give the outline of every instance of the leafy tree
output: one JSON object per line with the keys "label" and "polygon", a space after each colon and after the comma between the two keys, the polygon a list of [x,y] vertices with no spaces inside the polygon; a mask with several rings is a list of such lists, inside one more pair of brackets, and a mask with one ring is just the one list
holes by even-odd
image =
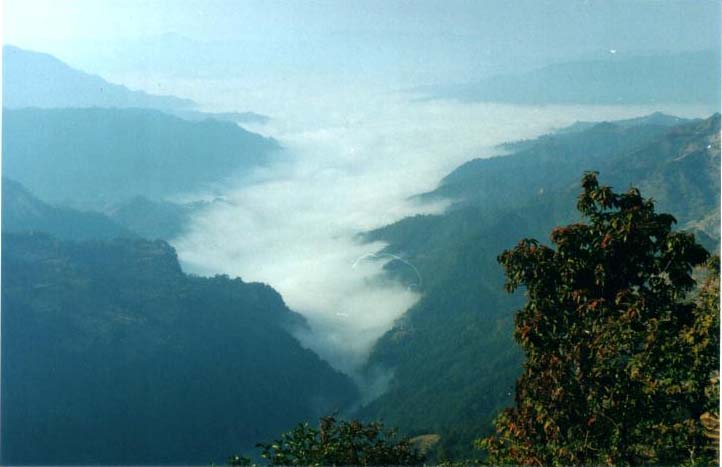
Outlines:
{"label": "leafy tree", "polygon": [[245,466],[252,466],[252,461],[249,457],[237,455],[234,455],[229,457],[227,461],[227,465],[232,467]]}
{"label": "leafy tree", "polygon": [[333,415],[321,418],[319,429],[312,428],[308,423],[300,424],[292,431],[282,434],[280,439],[268,444],[258,444],[262,451],[262,457],[270,461],[271,465],[419,465],[424,460],[407,439],[398,440],[395,430],[386,430],[380,422],[364,424],[358,421],[337,421]]}
{"label": "leafy tree", "polygon": [[702,420],[715,416],[718,394],[714,380],[719,364],[719,274],[714,272],[696,302],[689,297],[695,285],[692,268],[703,264],[709,255],[688,233],[671,231],[675,220],[670,214],[656,214],[652,200],[643,198],[634,187],[622,195],[598,184],[597,173],[585,173],[577,208],[590,221],[554,229],[551,235],[554,250],[527,238],[497,258],[506,270],[508,292],[524,285],[528,296],[527,304],[515,317],[515,337],[526,354],[525,366],[516,388],[516,406],[501,413],[496,420],[496,433],[478,443],[488,451],[490,463],[533,464],[692,464],[713,462],[717,455],[711,449]]}
{"label": "leafy tree", "polygon": [[700,417],[706,437],[710,440],[707,453],[717,460],[719,459],[720,426],[719,411],[719,372],[711,365],[719,365],[719,360],[706,361],[705,357],[712,351],[718,352],[719,348],[720,310],[720,292],[719,257],[717,256],[709,261],[708,268],[710,272],[697,298],[699,313],[693,325],[684,335],[690,345],[693,358],[691,363],[693,371],[711,371],[711,376],[705,389],[706,400],[705,411]]}

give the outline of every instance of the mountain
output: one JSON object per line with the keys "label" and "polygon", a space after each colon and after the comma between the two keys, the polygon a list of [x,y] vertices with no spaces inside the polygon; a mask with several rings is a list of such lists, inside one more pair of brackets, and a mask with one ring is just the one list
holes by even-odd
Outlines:
{"label": "mountain", "polygon": [[247,131],[234,124],[210,119],[192,122],[154,110],[89,108],[85,109],[3,109],[3,171],[5,175],[18,181],[47,202],[89,209],[99,210],[139,195],[157,201],[177,194],[204,190],[234,174],[242,174],[255,167],[269,163],[279,146],[275,141]]}
{"label": "mountain", "polygon": [[[491,211],[527,206],[532,203],[545,204],[562,195],[574,200],[577,179],[584,170],[599,170],[610,185],[625,188],[633,184],[656,199],[658,207],[675,213],[680,224],[701,219],[717,206],[719,198],[719,158],[715,156],[719,147],[719,114],[705,120],[695,120],[672,126],[653,123],[631,126],[628,121],[599,123],[583,131],[565,132],[543,136],[526,144],[511,155],[469,161],[456,169],[443,179],[437,189],[419,197],[426,200],[449,198],[457,200],[457,206],[472,205]],[[569,206],[570,213],[575,208],[572,202]]]}
{"label": "mountain", "polygon": [[302,317],[290,311],[271,287],[221,276],[206,279],[182,274],[174,250],[162,241],[123,239],[77,243],[57,240],[42,234],[3,234],[2,265],[2,464],[154,464],[197,465],[224,460],[229,453],[250,451],[256,442],[268,439],[298,422],[343,408],[357,396],[354,384],[300,344],[287,329],[305,325]]}
{"label": "mountain", "polygon": [[3,65],[2,69],[3,95],[3,107],[12,108],[34,107],[43,108],[74,107],[141,107],[165,110],[191,110],[197,106],[193,101],[172,96],[151,95],[141,91],[132,91],[124,86],[110,83],[98,76],[88,74],[71,67],[51,55],[30,51],[8,45],[3,47]]}
{"label": "mountain", "polygon": [[264,124],[270,122],[270,117],[253,112],[205,112],[190,110],[179,110],[170,112],[172,114],[188,120],[195,121],[208,119],[212,119],[231,122],[239,124]]}
{"label": "mountain", "polygon": [[[615,126],[628,127],[646,125],[655,125],[669,127],[682,124],[690,121],[690,119],[681,118],[676,116],[670,115],[660,112],[656,112],[644,116],[614,121]],[[578,121],[570,125],[555,132],[556,133],[563,133],[576,132],[588,129],[602,122]]]}
{"label": "mountain", "polygon": [[704,104],[717,109],[720,99],[720,51],[709,50],[671,55],[639,56],[626,56],[621,53],[609,54],[608,59],[569,62],[556,64],[521,74],[501,75],[473,83],[443,86],[434,86],[420,89],[421,93],[430,98],[450,98],[468,101],[504,102],[518,104],[660,104],[665,103],[688,104]]}
{"label": "mountain", "polygon": [[[513,340],[513,312],[523,304],[522,294],[508,295],[503,290],[503,273],[495,258],[505,249],[513,247],[521,238],[535,238],[544,241],[553,227],[580,221],[575,208],[581,174],[586,170],[600,170],[600,181],[621,190],[633,185],[656,200],[658,211],[675,214],[681,227],[701,229],[708,248],[719,250],[720,115],[671,127],[656,125],[629,126],[606,122],[578,132],[545,136],[509,155],[471,161],[448,175],[436,190],[422,198],[452,197],[457,202],[443,215],[414,216],[366,234],[366,240],[387,242],[386,251],[412,263],[423,277],[422,298],[375,344],[366,369],[370,372],[386,371],[393,376],[387,392],[357,412],[368,419],[380,418],[410,434],[437,433],[442,436],[436,456],[472,456],[471,441],[491,429],[490,421],[500,408],[511,405],[515,378],[520,374],[521,356]],[[393,262],[386,267],[392,276],[405,274],[406,269]]]}
{"label": "mountain", "polygon": [[595,167],[598,161],[619,153],[626,153],[668,131],[668,127],[659,125],[647,125],[631,127],[606,122],[597,124],[585,131],[547,135],[519,147],[518,151],[507,156],[471,160],[457,168],[444,178],[436,190],[420,196],[421,200],[451,199],[463,204],[473,203],[486,209],[507,210],[527,203],[529,199],[561,188],[575,181],[583,171]]}
{"label": "mountain", "polygon": [[112,220],[148,239],[157,239],[170,240],[180,235],[184,230],[193,214],[209,204],[205,202],[198,202],[183,204],[161,201],[153,201],[141,196],[137,196],[129,200],[109,208],[106,213]]}
{"label": "mountain", "polygon": [[7,233],[34,232],[45,232],[62,239],[71,240],[108,239],[119,237],[133,238],[138,236],[134,233],[100,213],[79,211],[67,208],[51,206],[38,199],[19,183],[7,178],[2,178],[2,232]]}
{"label": "mountain", "polygon": [[[570,133],[575,133],[589,129],[602,123],[608,123],[610,122],[588,121],[577,121],[572,124],[555,130],[549,134],[545,135],[533,140],[522,140],[502,143],[497,147],[507,152],[518,152],[525,148],[533,146],[538,143],[538,139],[550,138],[561,134]],[[645,116],[613,121],[614,125],[618,127],[628,127],[654,125],[654,126],[669,127],[692,121],[692,119],[688,119],[662,113],[663,112],[655,112]]]}

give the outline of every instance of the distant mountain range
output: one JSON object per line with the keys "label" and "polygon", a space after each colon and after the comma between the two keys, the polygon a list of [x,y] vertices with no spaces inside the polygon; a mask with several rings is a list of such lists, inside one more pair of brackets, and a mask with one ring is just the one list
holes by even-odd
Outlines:
{"label": "distant mountain range", "polygon": [[[84,233],[69,219],[81,213],[67,211],[68,207],[80,209],[83,216],[97,216],[87,210],[103,212],[120,224],[146,238],[172,238],[179,234],[193,212],[202,207],[199,203],[185,205],[169,202],[164,198],[182,193],[205,190],[231,175],[237,175],[269,162],[279,146],[275,141],[239,128],[237,124],[264,124],[269,117],[252,112],[233,112],[211,113],[197,111],[195,102],[170,96],[157,96],[129,89],[75,69],[49,55],[6,45],[3,49],[4,106],[3,111],[3,173],[10,179],[8,196],[19,196],[18,186],[12,180],[23,183],[23,193],[36,195],[49,205],[44,208],[64,211],[62,216],[44,216],[51,223],[45,227],[63,239],[77,234],[76,239],[100,236],[110,220],[96,217],[98,225],[81,222],[89,231]],[[24,217],[9,217],[11,224],[43,230],[31,216],[26,203]],[[62,229],[57,222],[67,222]]]}
{"label": "distant mountain range", "polygon": [[136,107],[153,108],[171,111],[195,109],[196,105],[193,101],[172,96],[158,96],[139,91],[133,91],[124,86],[110,83],[98,76],[88,74],[71,67],[49,54],[34,52],[8,45],[3,47],[3,107],[10,108],[36,107],[41,108],[80,107]]}
{"label": "distant mountain range", "polygon": [[[130,91],[70,68],[51,57],[11,48],[2,72],[12,74],[4,90],[12,108],[3,109],[2,240],[2,464],[201,464],[246,450],[301,421],[358,403],[357,387],[291,336],[291,331],[307,324],[268,286],[225,277],[199,278],[182,273],[174,250],[162,240],[178,235],[204,203],[178,204],[167,200],[177,194],[207,189],[231,174],[242,174],[272,161],[279,144],[224,120],[250,119],[262,124],[263,116],[233,112],[208,119],[189,102]],[[600,181],[621,190],[633,185],[656,200],[658,211],[669,211],[710,250],[720,250],[720,116],[690,121],[661,114],[616,122],[580,122],[541,138],[502,145],[508,155],[468,161],[446,176],[434,191],[417,195],[420,200],[452,199],[453,205],[442,215],[414,216],[363,235],[369,241],[385,241],[387,251],[414,265],[423,278],[422,297],[374,346],[365,370],[392,375],[388,391],[355,413],[362,418],[382,419],[409,434],[440,433],[437,457],[470,454],[472,440],[483,435],[496,411],[510,403],[522,358],[512,338],[513,313],[524,297],[506,294],[496,256],[522,238],[536,237],[543,241],[554,226],[579,220],[574,207],[583,171],[600,170]],[[583,92],[576,80],[588,75],[592,91],[584,102],[614,102],[640,88],[635,102],[653,102],[658,91],[670,85],[669,99],[708,104],[710,72],[694,68],[710,57],[692,55],[687,70],[659,74],[656,91],[641,88],[652,72],[632,73],[614,98],[607,74],[621,73],[629,64],[625,58],[601,65],[555,67],[485,87],[482,94],[457,94],[463,99],[506,99],[517,78],[518,99],[534,99],[533,89],[542,91],[538,102],[562,102]],[[410,269],[399,260],[385,266],[390,277],[404,278]],[[686,79],[686,91],[666,81],[674,76]],[[141,103],[130,106],[112,104],[116,100]],[[78,88],[75,101],[63,94]],[[663,66],[650,58],[648,70]]]}
{"label": "distant mountain range", "polygon": [[195,102],[189,99],[166,95],[155,95],[140,91],[131,90],[124,86],[111,83],[96,75],[89,74],[70,66],[53,56],[48,54],[26,50],[7,44],[3,49],[3,107],[11,109],[26,108],[84,108],[93,107],[116,108],[143,108],[160,110],[185,119],[197,121],[211,118],[217,120],[239,123],[266,123],[270,117],[252,112],[221,112],[215,113],[199,111]]}
{"label": "distant mountain range", "polygon": [[[691,121],[687,119],[659,112],[655,112],[645,116],[629,118],[629,119],[616,120],[613,122],[616,126],[623,127],[628,127],[644,125],[652,125],[670,127]],[[603,122],[577,121],[571,125],[557,130],[554,134],[568,133],[586,130]]]}
{"label": "distant mountain range", "polygon": [[19,183],[3,176],[2,183],[2,233],[41,232],[48,233],[58,238],[69,240],[112,239],[118,237],[131,238],[138,237],[135,233],[112,220],[99,212],[85,211],[79,211],[69,208],[52,206],[37,198]]}
{"label": "distant mountain range", "polygon": [[204,190],[234,174],[241,174],[261,165],[268,164],[279,147],[275,141],[247,131],[234,124],[210,119],[192,122],[154,110],[146,109],[79,108],[75,109],[23,109],[3,111],[3,174],[23,184],[46,202],[88,209],[102,209],[137,196],[158,200],[174,195]]}
{"label": "distant mountain range", "polygon": [[[584,170],[599,170],[600,182],[621,190],[636,185],[644,196],[656,199],[657,212],[669,212],[679,220],[679,228],[690,229],[709,250],[719,251],[720,159],[720,115],[671,126],[657,124],[658,118],[640,119],[635,124],[608,122],[575,131],[549,135],[525,143],[510,155],[470,161],[446,176],[436,190],[421,197],[426,199],[451,198],[457,201],[445,214],[407,218],[367,234],[367,240],[387,242],[386,251],[414,264],[424,279],[423,296],[376,344],[366,367],[370,373],[384,369],[394,374],[387,392],[358,412],[369,419],[381,418],[410,434],[441,433],[438,455],[473,456],[471,441],[483,435],[495,413],[502,407],[511,405],[514,383],[520,371],[521,357],[513,340],[513,312],[522,305],[522,294],[508,295],[503,290],[503,273],[495,258],[505,249],[513,247],[521,238],[536,238],[544,242],[553,227],[580,221],[575,209],[580,179]],[[389,275],[403,278],[408,270],[399,261],[387,264]]]}
{"label": "distant mountain range", "polygon": [[[200,279],[181,274],[174,251],[165,243],[140,240],[138,236],[164,237],[182,226],[188,207],[136,197],[106,209],[107,216],[45,204],[13,180],[3,180],[3,390],[5,406],[3,426],[19,427],[3,437],[5,459],[31,463],[200,462],[246,448],[286,427],[280,425],[311,418],[322,411],[345,407],[356,399],[356,388],[290,336],[288,329],[304,325],[302,319],[285,308],[279,296],[268,287],[222,278]],[[647,118],[591,124],[522,142],[508,155],[467,162],[445,177],[435,191],[420,195],[422,199],[454,198],[455,203],[442,215],[412,217],[366,234],[367,240],[387,242],[387,251],[413,264],[423,277],[422,298],[375,345],[366,368],[369,372],[386,371],[393,375],[387,392],[355,413],[362,418],[380,418],[409,434],[436,433],[442,435],[435,456],[472,456],[471,441],[483,434],[496,411],[509,404],[522,359],[512,339],[512,315],[524,297],[506,295],[496,255],[525,237],[544,239],[552,227],[579,219],[574,209],[580,174],[587,169],[601,170],[600,180],[622,190],[632,184],[657,200],[659,211],[670,211],[710,249],[719,249],[720,117],[674,123],[674,118],[654,115]],[[394,260],[386,266],[389,276],[403,278],[409,268]],[[280,412],[271,414],[243,404],[258,400]],[[268,355],[269,342],[278,342],[284,353]],[[321,384],[300,397],[296,388]],[[126,450],[107,443],[107,439],[122,439]],[[96,425],[91,413],[103,413],[103,426]],[[277,386],[279,377],[293,392]],[[115,406],[125,407],[124,413],[112,412]],[[189,409],[174,414],[175,406]],[[37,232],[49,232],[61,241]],[[142,430],[130,430],[140,422]]]}
{"label": "distant mountain range", "polygon": [[227,113],[213,117],[194,110],[192,101],[135,92],[75,70],[49,56],[6,47],[4,61],[2,220],[2,440],[0,464],[201,464],[215,460],[221,462],[232,452],[253,452],[255,443],[270,438],[302,421],[344,408],[358,399],[356,385],[298,342],[290,332],[306,325],[303,318],[288,309],[273,288],[226,277],[202,278],[183,275],[174,250],[166,243],[144,238],[170,238],[180,233],[193,213],[206,203],[177,204],[164,200],[169,196],[203,190],[272,161],[278,143],[242,129],[236,123],[242,120],[262,123],[265,117],[251,113]]}
{"label": "distant mountain range", "polygon": [[266,124],[270,119],[270,117],[253,112],[203,112],[191,110],[178,110],[170,112],[172,114],[188,120],[197,121],[209,119],[212,119],[231,122],[241,124]]}
{"label": "distant mountain range", "polygon": [[668,55],[642,56],[628,56],[610,53],[608,59],[559,63],[525,73],[495,76],[478,82],[424,87],[417,90],[426,98],[448,98],[471,101],[505,102],[519,104],[666,104],[703,104],[717,109],[720,101],[720,51],[702,51]]}
{"label": "distant mountain range", "polygon": [[138,238],[170,240],[180,235],[187,226],[193,214],[208,206],[209,202],[198,202],[183,204],[160,201],[155,201],[139,196],[112,206],[102,212],[78,210],[62,206],[51,205],[41,200],[16,181],[3,176],[2,183],[2,233],[46,233],[63,240],[106,240],[118,238]]}

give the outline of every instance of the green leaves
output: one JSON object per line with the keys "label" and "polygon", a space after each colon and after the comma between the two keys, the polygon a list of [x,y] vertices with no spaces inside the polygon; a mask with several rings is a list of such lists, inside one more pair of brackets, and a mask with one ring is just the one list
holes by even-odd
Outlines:
{"label": "green leaves", "polygon": [[364,424],[358,421],[339,421],[333,416],[327,416],[320,420],[319,429],[315,429],[307,423],[300,424],[292,431],[282,434],[280,439],[268,444],[257,444],[262,450],[262,457],[274,465],[416,465],[423,463],[424,457],[417,452],[408,440],[404,439],[399,440],[395,430],[388,430],[379,422]]}
{"label": "green leaves", "polygon": [[517,382],[516,407],[507,410],[496,420],[496,434],[482,441],[492,463],[513,464],[663,463],[706,462],[710,460],[705,428],[700,419],[714,420],[709,387],[719,363],[719,298],[718,273],[711,272],[716,289],[708,283],[694,303],[687,298],[696,283],[692,272],[706,261],[709,255],[689,234],[671,231],[674,216],[655,213],[653,201],[644,199],[635,187],[620,195],[608,187],[599,185],[596,172],[585,173],[577,208],[590,222],[555,228],[550,235],[556,249],[547,248],[534,240],[524,239],[514,249],[503,252],[498,259],[505,270],[509,292],[523,285],[529,294],[526,306],[517,313],[515,336],[527,355],[523,376]]}

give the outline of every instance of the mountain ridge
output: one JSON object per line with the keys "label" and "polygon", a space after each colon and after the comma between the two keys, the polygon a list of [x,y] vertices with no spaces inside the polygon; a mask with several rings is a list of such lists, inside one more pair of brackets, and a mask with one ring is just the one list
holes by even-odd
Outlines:
{"label": "mountain ridge", "polygon": [[605,60],[599,59],[556,63],[526,73],[499,75],[478,82],[444,86],[428,86],[417,90],[424,99],[452,99],[475,102],[503,102],[519,104],[636,104],[695,103],[708,105],[712,108],[717,108],[720,100],[720,56],[714,49],[668,55],[647,55],[632,57],[610,54]]}
{"label": "mountain ridge", "polygon": [[270,163],[279,148],[277,141],[245,130],[233,123],[209,119],[193,122],[152,109],[130,108],[5,109],[3,113],[3,170],[6,175],[20,182],[40,198],[53,204],[64,204],[71,207],[100,210],[138,195],[154,200],[162,200],[169,196],[201,190],[232,175],[246,173],[254,168]]}
{"label": "mountain ridge", "polygon": [[12,45],[3,45],[3,107],[14,108],[36,107],[41,108],[72,107],[144,107],[165,110],[192,110],[198,106],[193,100],[171,96],[162,96],[149,94],[143,91],[132,90],[122,85],[110,83],[99,76],[86,73],[68,65],[50,54],[26,50]]}
{"label": "mountain ridge", "polygon": [[[368,364],[368,372],[385,370],[394,374],[387,392],[358,411],[358,415],[369,419],[380,418],[411,435],[431,432],[443,435],[436,455],[473,456],[471,442],[491,429],[490,422],[497,411],[512,404],[513,385],[523,362],[513,338],[513,312],[524,302],[521,294],[508,295],[503,291],[504,277],[496,258],[503,250],[513,247],[520,238],[536,238],[543,242],[553,227],[579,221],[575,206],[583,170],[600,170],[600,182],[625,189],[631,185],[639,187],[643,195],[658,199],[657,210],[677,216],[681,227],[703,229],[719,224],[720,118],[718,113],[710,118],[666,128],[657,126],[622,128],[611,125],[590,128],[574,135],[557,135],[552,145],[546,137],[514,154],[463,165],[456,169],[457,176],[440,184],[457,183],[456,202],[444,214],[409,217],[366,234],[365,240],[386,242],[385,251],[413,263],[425,279],[420,301],[404,314],[374,346]],[[719,250],[719,234],[712,230],[703,231],[708,248]],[[386,269],[392,277],[405,273],[390,262]],[[546,170],[539,173],[538,158],[548,158]],[[513,182],[500,183],[500,174],[513,174]],[[546,182],[546,189],[541,194],[535,181]],[[590,146],[587,135],[597,142]],[[569,161],[578,156],[583,163]]]}
{"label": "mountain ridge", "polygon": [[9,233],[34,232],[44,232],[66,240],[110,239],[118,237],[134,238],[138,235],[118,223],[98,212],[79,211],[63,207],[52,206],[35,197],[32,193],[19,183],[6,177],[2,177],[2,232]]}

